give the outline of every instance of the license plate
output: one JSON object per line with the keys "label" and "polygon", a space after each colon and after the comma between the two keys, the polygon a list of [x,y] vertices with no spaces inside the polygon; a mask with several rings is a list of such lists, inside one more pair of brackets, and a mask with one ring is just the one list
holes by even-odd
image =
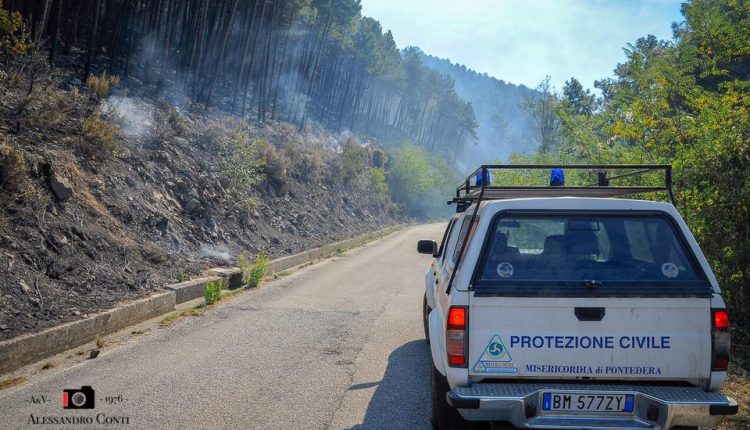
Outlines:
{"label": "license plate", "polygon": [[630,394],[612,394],[590,393],[555,393],[545,392],[543,395],[543,411],[592,412],[633,412],[634,404],[634,395]]}

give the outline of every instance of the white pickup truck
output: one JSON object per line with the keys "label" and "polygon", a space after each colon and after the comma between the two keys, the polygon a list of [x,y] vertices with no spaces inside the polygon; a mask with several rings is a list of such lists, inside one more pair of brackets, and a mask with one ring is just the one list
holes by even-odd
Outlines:
{"label": "white pickup truck", "polygon": [[[454,201],[459,209],[450,221],[440,244],[431,240],[419,241],[418,251],[435,257],[427,274],[423,311],[426,337],[430,343],[433,362],[432,391],[433,424],[439,428],[464,428],[478,421],[522,428],[608,429],[656,429],[713,427],[727,415],[737,414],[737,403],[720,392],[729,362],[729,319],[716,277],[674,204],[612,197],[660,191],[672,198],[670,166],[481,166],[458,189]],[[490,183],[492,174],[503,174],[509,168],[553,170],[551,186],[507,187]],[[664,186],[612,186],[611,181],[638,183],[635,175],[663,172]],[[568,186],[564,183],[565,172],[591,169],[594,185]],[[607,176],[618,169],[628,173]]]}

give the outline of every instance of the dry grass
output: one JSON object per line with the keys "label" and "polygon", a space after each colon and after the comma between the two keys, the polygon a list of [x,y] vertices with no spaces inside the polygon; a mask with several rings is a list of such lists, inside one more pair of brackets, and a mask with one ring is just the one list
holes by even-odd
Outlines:
{"label": "dry grass", "polygon": [[28,377],[18,377],[14,378],[10,378],[0,381],[0,390],[3,390],[24,383],[28,381]]}
{"label": "dry grass", "polygon": [[157,106],[154,112],[154,121],[151,130],[152,134],[157,141],[163,141],[176,136],[183,137],[188,135],[189,131],[188,123],[176,108],[170,103],[162,100]]}
{"label": "dry grass", "polygon": [[99,100],[106,98],[111,90],[120,85],[120,77],[115,75],[109,76],[104,72],[100,75],[90,75],[85,83],[94,99]]}
{"label": "dry grass", "polygon": [[176,311],[168,314],[161,320],[160,325],[169,325],[183,318],[193,316],[201,316],[205,314],[205,309],[204,305],[200,305],[193,308],[182,311]]}
{"label": "dry grass", "polygon": [[116,123],[106,120],[99,112],[95,112],[82,121],[82,132],[85,142],[89,143],[90,148],[106,153],[116,153],[119,149],[119,143],[118,138],[120,131],[120,127]]}
{"label": "dry grass", "polygon": [[735,399],[738,403],[740,407],[737,415],[728,417],[717,429],[724,430],[745,430],[750,429],[750,372],[744,370],[736,366],[730,367],[729,377],[727,382],[723,389],[724,393]]}
{"label": "dry grass", "polygon": [[0,136],[0,189],[5,189],[6,187],[15,188],[24,176],[27,169],[27,164],[24,154],[9,142],[5,142]]}

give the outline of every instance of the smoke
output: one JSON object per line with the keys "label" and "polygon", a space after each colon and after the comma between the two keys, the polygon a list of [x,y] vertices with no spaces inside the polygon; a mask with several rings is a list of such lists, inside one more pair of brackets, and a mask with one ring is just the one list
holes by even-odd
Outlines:
{"label": "smoke", "polygon": [[124,136],[134,138],[139,138],[145,135],[151,128],[153,124],[153,117],[154,113],[152,105],[141,100],[129,97],[111,96],[102,104],[102,111],[110,112],[121,121],[123,126],[121,131]]}
{"label": "smoke", "polygon": [[233,261],[232,255],[230,253],[229,249],[225,246],[216,246],[202,245],[199,251],[200,255],[205,258],[210,258],[224,261],[225,262],[229,262]]}

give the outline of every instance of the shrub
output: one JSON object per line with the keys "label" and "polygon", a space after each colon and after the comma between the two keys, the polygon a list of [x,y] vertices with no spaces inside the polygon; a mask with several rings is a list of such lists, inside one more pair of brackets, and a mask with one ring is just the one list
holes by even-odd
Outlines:
{"label": "shrub", "polygon": [[103,346],[106,346],[106,340],[103,338],[99,336],[97,336],[95,340],[95,342],[97,349],[101,349],[105,347]]}
{"label": "shrub", "polygon": [[407,145],[394,153],[389,163],[388,183],[392,199],[403,206],[409,215],[422,219],[428,219],[449,214],[450,207],[441,202],[443,196],[450,195],[458,179],[442,157],[428,152],[421,148],[411,145]]}
{"label": "shrub", "polygon": [[166,101],[161,101],[157,106],[154,113],[154,119],[152,129],[153,135],[159,140],[164,140],[176,136],[182,137],[188,135],[188,124],[179,112],[173,105]]}
{"label": "shrub", "polygon": [[99,112],[95,112],[82,121],[82,134],[85,141],[90,144],[92,148],[103,152],[110,153],[116,152],[119,146],[117,139],[119,134],[120,128],[118,124],[104,119]]}
{"label": "shrub", "polygon": [[297,160],[298,160],[296,169],[304,174],[303,178],[311,182],[315,183],[319,182],[326,173],[325,169],[326,159],[325,161],[326,148],[321,144],[314,144],[303,148]]}
{"label": "shrub", "polygon": [[210,305],[218,302],[221,296],[221,292],[223,284],[222,280],[215,280],[207,283],[204,289],[204,300],[206,305]]}
{"label": "shrub", "polygon": [[272,145],[268,144],[264,139],[257,142],[264,151],[264,157],[266,161],[264,172],[269,179],[278,187],[282,187],[286,184],[290,162],[289,158],[283,152],[279,151]]}
{"label": "shrub", "polygon": [[388,194],[388,185],[386,182],[386,176],[384,168],[374,167],[369,172],[369,178],[370,182],[379,195],[384,196]]}
{"label": "shrub", "polygon": [[244,196],[249,195],[249,190],[253,188],[264,178],[263,174],[266,163],[266,151],[269,144],[263,140],[253,141],[250,136],[249,126],[245,122],[234,119],[222,119],[209,122],[203,132],[203,144],[219,149],[222,155],[222,168],[234,189]]}
{"label": "shrub", "polygon": [[371,161],[373,166],[377,168],[384,168],[388,160],[388,156],[387,156],[386,152],[380,149],[374,149],[371,154]]}
{"label": "shrub", "polygon": [[120,82],[119,76],[113,75],[109,75],[105,72],[99,75],[90,75],[87,79],[86,83],[91,95],[95,100],[99,101],[107,97],[111,89],[119,86]]}
{"label": "shrub", "polygon": [[252,267],[252,263],[246,258],[244,254],[241,254],[238,259],[238,266],[242,272],[243,276],[243,283],[247,284],[247,280],[249,275],[249,273]]}
{"label": "shrub", "polygon": [[26,161],[23,153],[9,143],[0,142],[0,189],[17,188],[20,179],[27,169]]}
{"label": "shrub", "polygon": [[367,148],[362,146],[353,138],[349,138],[343,147],[341,158],[342,158],[343,171],[345,179],[350,181],[359,177],[366,169],[368,165],[369,156]]}
{"label": "shrub", "polygon": [[0,0],[0,57],[6,57],[14,58],[22,56],[28,51],[29,47],[28,35],[24,30],[22,15],[18,12],[11,13],[3,7],[3,1]]}
{"label": "shrub", "polygon": [[269,261],[270,261],[268,255],[261,253],[256,256],[254,264],[246,263],[243,269],[243,282],[249,287],[255,287],[259,285],[266,273]]}

